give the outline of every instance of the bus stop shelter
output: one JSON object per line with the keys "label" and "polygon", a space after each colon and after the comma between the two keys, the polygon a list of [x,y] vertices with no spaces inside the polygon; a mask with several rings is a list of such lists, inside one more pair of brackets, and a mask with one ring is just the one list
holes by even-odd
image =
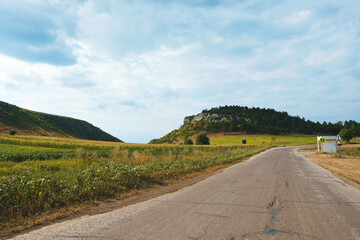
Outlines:
{"label": "bus stop shelter", "polygon": [[317,142],[318,152],[332,152],[336,153],[337,151],[336,145],[337,143],[337,136],[317,136]]}

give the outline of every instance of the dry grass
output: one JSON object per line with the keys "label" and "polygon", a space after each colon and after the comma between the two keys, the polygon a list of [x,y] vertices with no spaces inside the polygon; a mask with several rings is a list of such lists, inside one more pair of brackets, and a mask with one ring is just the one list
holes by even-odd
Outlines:
{"label": "dry grass", "polygon": [[[360,156],[355,156],[339,154],[331,154],[317,153],[313,150],[311,150],[311,153],[304,153],[307,158],[324,168],[325,168],[334,173],[352,181],[360,185]],[[343,150],[349,150],[356,149],[360,148],[360,144],[347,144],[342,147]]]}

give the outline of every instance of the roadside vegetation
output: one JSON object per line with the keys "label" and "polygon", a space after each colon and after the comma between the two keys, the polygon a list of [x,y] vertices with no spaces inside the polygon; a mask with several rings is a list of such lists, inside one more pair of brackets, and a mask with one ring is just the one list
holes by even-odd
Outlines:
{"label": "roadside vegetation", "polygon": [[153,186],[166,184],[171,181],[185,177],[194,173],[229,165],[269,148],[269,145],[235,146],[194,146],[136,145],[55,138],[10,136],[0,136],[0,223],[1,233],[5,234],[18,225],[31,225],[30,222],[36,223],[47,214],[51,214],[77,204],[88,203],[111,197],[119,197],[124,193]]}
{"label": "roadside vegetation", "polygon": [[328,170],[357,184],[357,187],[360,188],[360,137],[352,139],[352,144],[345,144],[340,147],[340,153],[318,153],[316,148],[308,149],[304,149],[301,151],[305,151],[309,152],[304,155],[315,163]]}

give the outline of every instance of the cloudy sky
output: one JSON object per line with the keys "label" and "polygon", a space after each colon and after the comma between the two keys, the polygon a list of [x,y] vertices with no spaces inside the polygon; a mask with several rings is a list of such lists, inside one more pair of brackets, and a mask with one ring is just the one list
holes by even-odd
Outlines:
{"label": "cloudy sky", "polygon": [[180,126],[185,116],[197,114],[204,109],[224,105],[235,105],[272,108],[315,121],[360,120],[360,2],[356,0],[304,0],[300,1],[286,0],[139,0],[128,1],[113,0],[0,0],[0,100],[33,110],[83,119],[125,141],[146,143],[153,138],[157,138]]}

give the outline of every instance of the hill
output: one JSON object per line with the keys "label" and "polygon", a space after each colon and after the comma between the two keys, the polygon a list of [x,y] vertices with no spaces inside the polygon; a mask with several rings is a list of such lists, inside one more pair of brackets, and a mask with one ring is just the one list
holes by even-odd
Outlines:
{"label": "hill", "polygon": [[343,127],[354,128],[359,132],[360,124],[354,121],[346,121],[344,125],[342,122],[333,123],[327,122],[320,123],[307,120],[298,116],[291,116],[286,112],[280,112],[273,109],[257,108],[251,108],[240,106],[220,106],[209,110],[205,109],[199,114],[185,117],[183,125],[178,129],[173,131],[159,139],[154,139],[149,142],[152,143],[173,143],[184,138],[190,137],[201,132],[210,133],[221,133],[219,132],[229,133],[240,132],[254,134],[301,134],[327,134],[336,135]]}
{"label": "hill", "polygon": [[75,138],[93,140],[109,141],[122,142],[119,139],[103,131],[99,128],[94,126],[86,121],[60,116],[37,112],[25,109],[0,101],[0,133],[5,134],[9,134],[10,131],[15,131],[19,134],[26,135],[52,136],[65,137],[71,137]]}

